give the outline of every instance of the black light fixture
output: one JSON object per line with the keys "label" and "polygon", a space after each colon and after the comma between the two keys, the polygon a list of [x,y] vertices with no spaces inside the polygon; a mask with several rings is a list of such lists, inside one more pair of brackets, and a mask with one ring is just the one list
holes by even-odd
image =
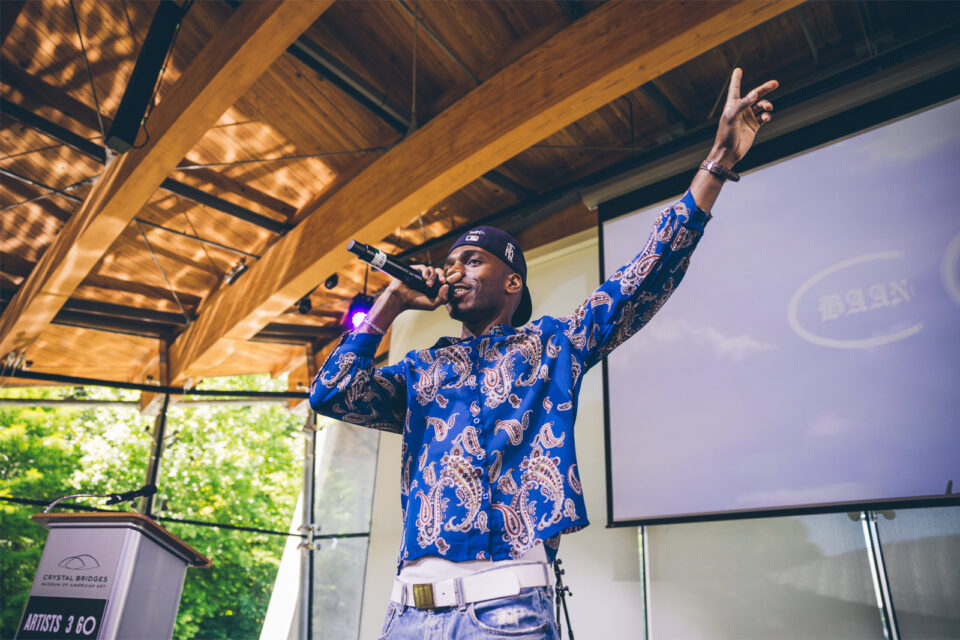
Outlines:
{"label": "black light fixture", "polygon": [[119,153],[123,153],[134,147],[135,141],[148,108],[155,95],[157,83],[185,11],[172,0],[161,0],[156,10],[120,103],[105,139],[106,146]]}
{"label": "black light fixture", "polygon": [[312,307],[312,303],[309,294],[302,298],[296,303],[297,311],[302,315],[307,315],[311,311]]}
{"label": "black light fixture", "polygon": [[335,288],[338,284],[338,274],[334,273],[326,279],[324,283],[324,287],[329,290]]}

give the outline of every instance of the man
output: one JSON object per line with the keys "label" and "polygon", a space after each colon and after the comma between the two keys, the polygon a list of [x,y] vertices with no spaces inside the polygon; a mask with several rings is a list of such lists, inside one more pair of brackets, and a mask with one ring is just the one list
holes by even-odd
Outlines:
{"label": "man", "polygon": [[[761,98],[778,86],[771,80],[740,98],[740,69],[733,72],[714,147],[682,199],[662,213],[638,256],[608,279],[572,315],[556,318],[546,316],[532,322],[524,256],[513,237],[489,226],[470,230],[454,243],[442,268],[419,267],[428,284],[441,283],[438,295],[432,298],[394,281],[382,293],[361,328],[345,337],[317,374],[311,389],[311,406],[320,413],[360,425],[402,434],[401,504],[404,530],[395,585],[381,637],[420,640],[475,637],[554,638],[558,633],[552,613],[548,562],[554,559],[561,535],[588,525],[577,471],[573,427],[582,374],[645,324],[663,304],[682,279],[725,178],[739,179],[731,170],[749,149],[761,124],[771,119],[772,104]],[[395,365],[375,368],[372,361],[379,341],[397,315],[407,309],[434,309],[443,305],[462,326],[460,338],[441,338],[432,348],[411,352]]]}

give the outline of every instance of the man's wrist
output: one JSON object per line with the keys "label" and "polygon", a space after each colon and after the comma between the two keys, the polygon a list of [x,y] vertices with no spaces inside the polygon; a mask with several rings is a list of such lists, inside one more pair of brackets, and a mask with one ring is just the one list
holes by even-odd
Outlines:
{"label": "man's wrist", "polygon": [[361,324],[358,330],[365,333],[375,333],[383,336],[389,328],[396,317],[403,310],[395,299],[387,294],[379,297]]}
{"label": "man's wrist", "polygon": [[722,148],[714,147],[707,156],[705,160],[714,162],[728,169],[732,170],[734,166],[739,160],[732,151]]}

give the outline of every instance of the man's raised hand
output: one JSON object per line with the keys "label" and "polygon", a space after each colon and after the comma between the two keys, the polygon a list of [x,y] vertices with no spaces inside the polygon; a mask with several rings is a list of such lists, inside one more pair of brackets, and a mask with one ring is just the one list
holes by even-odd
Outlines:
{"label": "man's raised hand", "polygon": [[771,80],[753,89],[745,96],[741,96],[742,69],[736,68],[732,73],[726,101],[720,120],[713,151],[710,155],[725,167],[730,168],[744,157],[753,144],[757,132],[761,125],[771,120],[773,107],[771,101],[762,98],[779,86],[777,80]]}

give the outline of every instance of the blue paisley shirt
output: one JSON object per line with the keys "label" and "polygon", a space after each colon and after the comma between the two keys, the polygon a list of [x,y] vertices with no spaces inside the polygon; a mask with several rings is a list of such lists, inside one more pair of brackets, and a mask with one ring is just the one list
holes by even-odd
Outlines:
{"label": "blue paisley shirt", "polygon": [[573,429],[583,373],[646,324],[665,302],[683,277],[710,214],[698,209],[689,191],[679,202],[661,212],[640,254],[613,274],[570,315],[559,317],[544,316],[518,328],[496,324],[489,334],[465,339],[444,337],[431,348],[411,352],[391,366],[374,367],[374,356],[381,336],[364,333],[347,333],[312,381],[310,403],[317,412],[347,422],[397,433],[403,437],[400,487],[404,532],[397,566],[425,555],[438,556],[455,561],[517,558],[541,543],[552,561],[561,535],[588,525],[577,467]]}

